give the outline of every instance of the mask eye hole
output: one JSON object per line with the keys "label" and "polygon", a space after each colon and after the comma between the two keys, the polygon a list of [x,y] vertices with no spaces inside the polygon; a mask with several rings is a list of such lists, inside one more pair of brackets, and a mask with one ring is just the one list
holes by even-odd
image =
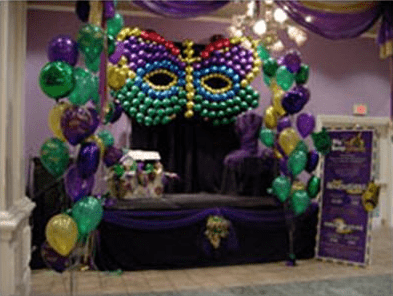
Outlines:
{"label": "mask eye hole", "polygon": [[211,74],[207,75],[201,79],[201,85],[206,89],[211,92],[220,93],[224,93],[231,89],[232,87],[232,83],[231,79],[224,75],[219,73],[213,73],[215,74]]}
{"label": "mask eye hole", "polygon": [[176,84],[178,80],[177,76],[173,73],[165,69],[158,69],[156,70],[151,72],[145,75],[144,80],[148,83],[150,87],[156,90],[164,90],[169,89]]}

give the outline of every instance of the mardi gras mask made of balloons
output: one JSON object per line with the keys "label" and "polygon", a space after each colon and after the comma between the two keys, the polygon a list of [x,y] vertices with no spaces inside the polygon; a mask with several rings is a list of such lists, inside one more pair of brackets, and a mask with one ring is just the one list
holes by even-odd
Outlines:
{"label": "mardi gras mask made of balloons", "polygon": [[218,40],[208,45],[197,55],[195,46],[192,41],[187,40],[183,42],[182,50],[156,33],[143,31],[137,28],[123,28],[117,36],[117,43],[115,52],[109,57],[110,63],[108,70],[108,83],[112,90],[112,95],[120,101],[125,112],[139,123],[147,126],[168,123],[180,113],[184,113],[185,118],[190,118],[197,114],[201,117],[210,119],[214,125],[227,124],[236,120],[236,116],[241,112],[258,107],[259,94],[249,84],[260,71],[261,61],[256,50],[258,42],[245,37]]}

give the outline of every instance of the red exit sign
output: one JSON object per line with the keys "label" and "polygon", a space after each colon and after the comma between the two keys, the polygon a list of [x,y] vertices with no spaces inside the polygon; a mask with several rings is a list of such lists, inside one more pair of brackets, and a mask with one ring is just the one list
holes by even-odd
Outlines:
{"label": "red exit sign", "polygon": [[356,115],[367,115],[368,113],[368,106],[365,104],[355,104],[353,107],[353,114]]}

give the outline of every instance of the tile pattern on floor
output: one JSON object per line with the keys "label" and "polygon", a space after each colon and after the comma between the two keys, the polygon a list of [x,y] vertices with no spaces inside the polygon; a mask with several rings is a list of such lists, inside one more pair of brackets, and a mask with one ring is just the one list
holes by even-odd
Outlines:
{"label": "tile pattern on floor", "polygon": [[[141,293],[167,292],[168,296],[180,291],[185,295],[185,290],[199,291],[202,296],[204,292],[213,290],[222,291],[226,289],[246,289],[242,286],[257,286],[269,284],[275,284],[344,278],[349,277],[389,274],[393,273],[392,238],[392,229],[383,228],[373,232],[372,255],[372,265],[365,268],[358,268],[351,266],[318,261],[313,259],[299,261],[297,267],[287,267],[284,262],[261,264],[252,264],[232,266],[198,268],[179,270],[152,270],[125,272],[121,274],[93,271],[77,272],[75,276],[76,295],[89,295],[100,296],[113,294],[118,295],[125,295]],[[39,270],[32,273],[32,291],[31,296],[45,296],[50,295],[58,296],[69,295],[70,289],[70,272],[59,274],[49,270]]]}

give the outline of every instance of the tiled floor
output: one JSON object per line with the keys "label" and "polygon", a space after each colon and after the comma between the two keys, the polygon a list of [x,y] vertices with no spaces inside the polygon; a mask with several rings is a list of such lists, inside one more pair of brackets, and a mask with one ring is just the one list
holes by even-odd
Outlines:
{"label": "tiled floor", "polygon": [[[264,284],[274,284],[301,281],[308,281],[370,275],[388,274],[393,272],[392,239],[392,229],[383,228],[373,232],[372,257],[372,265],[366,268],[358,268],[314,260],[299,261],[297,267],[287,267],[284,262],[264,264],[253,264],[224,267],[218,267],[198,268],[182,270],[165,270],[161,271],[153,270],[145,271],[125,272],[120,275],[102,272],[89,271],[76,273],[75,295],[104,295],[159,291],[172,291],[194,289],[205,290],[225,287]],[[32,271],[32,296],[55,295],[69,295],[70,285],[70,276],[68,272],[60,274],[47,270]]]}

